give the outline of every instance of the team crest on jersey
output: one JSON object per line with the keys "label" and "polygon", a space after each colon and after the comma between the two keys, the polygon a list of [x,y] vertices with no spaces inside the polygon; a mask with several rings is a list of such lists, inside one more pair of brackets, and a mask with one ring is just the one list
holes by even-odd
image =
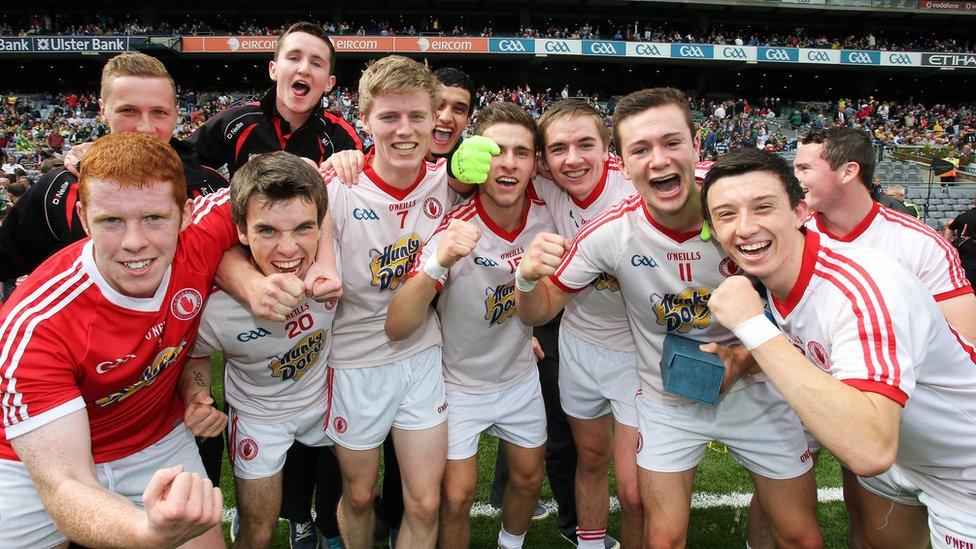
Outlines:
{"label": "team crest on jersey", "polygon": [[257,457],[259,450],[258,444],[252,438],[244,438],[237,444],[238,456],[245,461],[250,461]]}
{"label": "team crest on jersey", "polygon": [[344,434],[347,430],[348,425],[346,419],[340,416],[336,416],[333,423],[336,432],[340,434]]}
{"label": "team crest on jersey", "polygon": [[700,330],[707,328],[710,324],[710,312],[707,303],[712,291],[704,287],[688,288],[677,294],[651,295],[651,301],[656,318],[658,324],[665,326],[666,331],[670,333],[686,333],[696,329]]}
{"label": "team crest on jersey", "polygon": [[607,290],[611,292],[620,292],[620,284],[618,280],[615,276],[605,273],[601,273],[594,282],[594,285],[597,290]]}
{"label": "team crest on jersey", "polygon": [[737,275],[743,274],[742,270],[730,257],[726,257],[721,260],[718,268],[719,272],[725,277],[729,277]]}
{"label": "team crest on jersey", "polygon": [[412,233],[385,247],[381,250],[370,250],[371,259],[370,266],[372,274],[371,285],[378,288],[380,292],[387,290],[396,290],[407,274],[421,245],[421,240],[418,234]]}
{"label": "team crest on jersey", "polygon": [[324,330],[319,329],[310,333],[303,338],[293,347],[281,356],[276,358],[268,367],[272,370],[272,377],[280,378],[284,381],[292,380],[299,381],[308,370],[310,366],[314,365],[322,350],[327,337]]}
{"label": "team crest on jersey", "polygon": [[200,292],[193,288],[184,288],[175,294],[171,303],[171,311],[174,316],[180,320],[189,320],[196,316],[202,308],[204,301]]}
{"label": "team crest on jersey", "polygon": [[489,327],[503,323],[514,315],[516,311],[515,304],[515,281],[507,284],[503,284],[493,288],[488,288],[485,290],[486,296],[485,301],[486,313],[484,318],[489,321]]}
{"label": "team crest on jersey", "polygon": [[830,364],[829,355],[823,345],[816,341],[812,340],[807,342],[805,355],[806,354],[807,358],[824,371],[829,372],[830,368]]}
{"label": "team crest on jersey", "polygon": [[123,401],[139,390],[153,384],[164,370],[171,365],[176,362],[179,357],[186,346],[186,342],[184,339],[178,346],[166,348],[159,352],[150,364],[144,371],[140,379],[136,382],[105,397],[95,400],[97,406],[103,407]]}
{"label": "team crest on jersey", "polygon": [[444,211],[443,207],[437,199],[433,197],[429,197],[424,202],[422,206],[422,210],[427,217],[431,219],[439,219]]}

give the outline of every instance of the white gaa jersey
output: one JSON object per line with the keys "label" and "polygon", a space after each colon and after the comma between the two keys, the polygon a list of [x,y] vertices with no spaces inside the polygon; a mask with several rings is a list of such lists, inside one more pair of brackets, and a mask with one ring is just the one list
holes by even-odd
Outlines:
{"label": "white gaa jersey", "polygon": [[815,213],[806,224],[806,228],[814,230],[834,241],[861,245],[883,252],[915,275],[938,301],[973,292],[960,261],[957,250],[936,231],[912,216],[886,208],[875,202],[870,212],[849,234],[842,236],[834,234],[824,228],[819,214]]}
{"label": "white gaa jersey", "polygon": [[450,213],[442,226],[424,247],[414,273],[419,270],[430,255],[435,253],[451,217],[464,220],[479,228],[482,234],[471,254],[457,262],[449,271],[446,283],[439,288],[440,294],[436,308],[441,322],[445,387],[450,390],[479,394],[499,392],[536,373],[536,361],[531,348],[532,328],[521,323],[516,315],[515,296],[515,271],[525,251],[539,232],[553,232],[555,228],[547,208],[540,200],[530,199],[521,226],[510,233],[501,229],[488,216],[481,205],[480,194],[476,195]]}
{"label": "white gaa jersey", "polygon": [[[639,194],[622,201],[591,221],[580,230],[551,280],[564,291],[575,292],[585,288],[603,272],[615,275],[619,282],[634,338],[644,398],[666,404],[686,404],[694,401],[663,392],[660,363],[665,335],[672,333],[704,342],[716,342],[725,345],[739,342],[734,335],[712,319],[707,303],[712,291],[727,277],[742,273],[739,268],[716,244],[700,240],[699,232],[677,233],[661,226],[651,218]],[[734,383],[728,391],[738,390],[758,381],[765,381],[765,376],[751,376]]]}
{"label": "white gaa jersey", "polygon": [[937,500],[970,514],[976,514],[976,351],[949,327],[929,290],[885,253],[868,248],[823,240],[815,231],[807,231],[800,277],[784,302],[770,296],[776,321],[792,343],[813,363],[834,377],[859,390],[881,394],[903,406],[895,465],[908,479]]}
{"label": "white gaa jersey", "polygon": [[317,407],[325,412],[327,405],[326,382],[326,366],[330,350],[332,325],[335,314],[335,304],[330,310],[326,305],[306,298],[280,322],[266,320],[253,316],[249,308],[223,291],[216,291],[209,298],[204,309],[197,339],[191,355],[195,357],[207,356],[221,350],[226,361],[224,380],[225,399],[236,412],[256,423],[277,423],[291,420]]}
{"label": "white gaa jersey", "polygon": [[448,186],[445,160],[423,164],[415,182],[409,188],[400,190],[383,181],[371,167],[371,158],[367,158],[367,164],[356,185],[349,189],[334,177],[327,185],[335,237],[338,241],[342,266],[343,294],[337,311],[334,331],[335,345],[329,364],[336,368],[356,368],[380,366],[406,358],[432,346],[441,344],[441,336],[435,313],[431,311],[423,325],[406,340],[393,342],[387,338],[384,327],[389,303],[406,276],[421,246],[434,232],[459,196]]}
{"label": "white gaa jersey", "polygon": [[[601,273],[592,285],[585,288],[566,307],[561,322],[562,327],[578,337],[604,348],[625,351],[635,351],[634,342],[621,295],[619,282],[613,275]],[[604,173],[600,181],[588,197],[581,201],[563,190],[551,180],[538,176],[534,180],[535,193],[546,203],[556,225],[557,232],[568,239],[573,239],[584,224],[623,199],[636,193],[633,184],[623,176],[614,158],[605,163]]]}

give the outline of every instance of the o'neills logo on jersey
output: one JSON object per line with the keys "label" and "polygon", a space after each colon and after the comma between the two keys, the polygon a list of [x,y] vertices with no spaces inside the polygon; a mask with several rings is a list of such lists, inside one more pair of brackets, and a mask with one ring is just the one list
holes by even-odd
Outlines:
{"label": "o'neills logo on jersey", "polygon": [[515,281],[510,283],[500,285],[494,288],[487,288],[485,302],[486,313],[484,318],[489,321],[489,327],[503,323],[514,315],[516,311],[515,304]]}
{"label": "o'neills logo on jersey", "polygon": [[389,290],[396,290],[408,272],[421,245],[421,240],[418,234],[413,233],[385,247],[381,250],[370,250],[371,260],[370,267],[372,274],[371,285],[377,287],[379,291]]}
{"label": "o'neills logo on jersey", "polygon": [[707,305],[712,290],[702,287],[700,288],[688,288],[677,294],[664,294],[664,296],[651,296],[652,304],[658,324],[664,325],[667,332],[676,333],[686,333],[694,329],[706,329],[710,324],[710,312]]}
{"label": "o'neills logo on jersey", "polygon": [[139,390],[154,383],[161,373],[168,367],[177,361],[186,345],[185,339],[178,346],[166,348],[159,352],[148,367],[144,371],[141,378],[136,382],[128,386],[105,397],[96,400],[94,404],[103,407],[123,401]]}
{"label": "o'neills logo on jersey", "polygon": [[303,338],[292,348],[283,355],[277,358],[268,366],[271,370],[273,377],[280,378],[284,381],[290,380],[299,381],[308,370],[311,365],[315,363],[323,348],[326,337],[325,330],[319,329],[310,333]]}
{"label": "o'neills logo on jersey", "polygon": [[607,290],[613,292],[620,292],[620,284],[618,280],[615,276],[605,273],[601,273],[594,282],[594,285],[597,290]]}
{"label": "o'neills logo on jersey", "polygon": [[175,294],[171,304],[171,311],[174,316],[181,320],[189,320],[196,316],[202,308],[204,301],[200,292],[193,288],[184,288]]}

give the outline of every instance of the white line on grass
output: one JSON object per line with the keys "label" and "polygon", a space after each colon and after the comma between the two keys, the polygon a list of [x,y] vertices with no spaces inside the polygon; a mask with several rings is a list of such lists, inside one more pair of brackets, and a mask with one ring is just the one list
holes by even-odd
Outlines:
{"label": "white line on grass", "polygon": [[[701,493],[694,493],[692,497],[692,509],[703,509],[719,507],[732,507],[743,508],[748,506],[752,497],[752,493],[743,493],[736,492],[727,494]],[[823,503],[842,501],[843,497],[842,488],[821,488],[817,490],[818,502]],[[477,502],[473,505],[470,513],[472,517],[478,517],[497,516],[500,512],[487,503]],[[549,499],[540,502],[545,508],[554,513],[557,509],[555,500]],[[229,522],[235,510],[234,508],[224,508],[222,518],[223,522]],[[611,512],[619,512],[619,504],[616,497],[611,497],[610,504]]]}

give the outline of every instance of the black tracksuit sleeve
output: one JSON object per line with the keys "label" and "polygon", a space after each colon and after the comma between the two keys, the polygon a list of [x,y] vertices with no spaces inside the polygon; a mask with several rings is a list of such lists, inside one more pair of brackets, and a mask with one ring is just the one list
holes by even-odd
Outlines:
{"label": "black tracksuit sleeve", "polygon": [[0,229],[0,280],[7,280],[28,274],[49,257],[75,240],[68,235],[62,235],[61,239],[53,233],[52,224],[61,227],[66,227],[67,223],[61,221],[65,215],[63,201],[65,197],[61,197],[56,204],[52,204],[50,194],[52,186],[64,183],[61,177],[51,177],[52,173],[57,176],[61,173],[50,172],[29,189],[22,199],[18,201],[7,215]]}
{"label": "black tracksuit sleeve", "polygon": [[229,144],[224,137],[226,121],[223,113],[219,113],[208,120],[187,138],[186,142],[190,144],[196,153],[200,163],[214,169],[218,169],[228,163],[229,153]]}

